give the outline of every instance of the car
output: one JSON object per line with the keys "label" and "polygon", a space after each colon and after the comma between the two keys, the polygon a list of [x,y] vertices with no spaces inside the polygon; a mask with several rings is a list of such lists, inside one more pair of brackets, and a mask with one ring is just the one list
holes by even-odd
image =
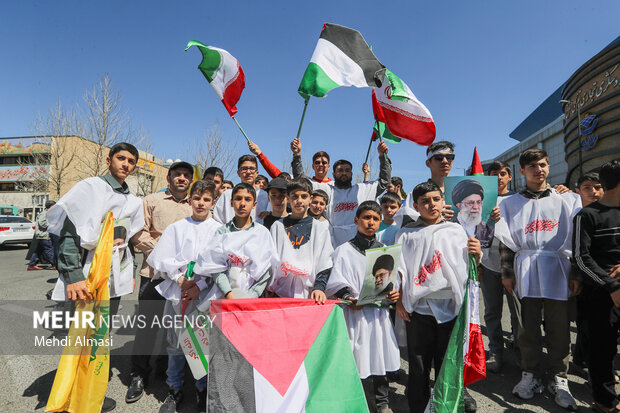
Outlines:
{"label": "car", "polygon": [[35,232],[36,225],[30,220],[22,216],[0,215],[0,246],[11,244],[29,244],[32,242]]}

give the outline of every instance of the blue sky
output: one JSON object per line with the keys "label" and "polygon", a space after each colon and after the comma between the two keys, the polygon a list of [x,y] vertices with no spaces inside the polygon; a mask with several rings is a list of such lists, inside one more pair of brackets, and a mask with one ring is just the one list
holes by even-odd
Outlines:
{"label": "blue sky", "polygon": [[[457,144],[455,167],[468,167],[475,144],[482,159],[492,158],[517,143],[507,135],[584,62],[618,36],[620,5],[617,1],[578,2],[574,1],[396,1],[376,2],[331,0],[309,2],[119,1],[5,1],[0,6],[0,137],[29,135],[36,115],[49,109],[60,97],[66,106],[78,103],[84,92],[107,72],[134,122],[149,132],[155,155],[166,158],[184,157],[191,149],[193,141],[218,121],[227,139],[238,141],[239,155],[245,147],[243,138],[199,70],[200,53],[194,48],[184,53],[186,42],[193,39],[225,49],[238,58],[246,74],[246,88],[238,106],[238,119],[248,133],[278,167],[289,157],[288,144],[296,132],[304,101],[295,93],[325,21],[359,29],[384,65],[401,77],[432,113],[436,123],[438,139],[449,139]],[[338,88],[323,99],[311,99],[302,133],[303,153],[308,157],[317,150],[327,150],[333,157],[350,159],[358,170],[365,155],[373,121],[369,89]],[[407,142],[390,146],[395,175],[402,176],[408,189],[428,176],[423,147]]]}

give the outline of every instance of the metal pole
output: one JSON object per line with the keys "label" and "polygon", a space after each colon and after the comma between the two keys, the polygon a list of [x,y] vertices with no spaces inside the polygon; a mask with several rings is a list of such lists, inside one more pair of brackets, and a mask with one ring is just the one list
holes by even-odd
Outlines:
{"label": "metal pole", "polygon": [[582,152],[582,139],[581,126],[580,109],[577,102],[575,102],[576,110],[577,108],[578,120],[578,126],[577,124],[578,132],[578,141],[579,145],[578,149],[580,177],[583,176]]}
{"label": "metal pole", "polygon": [[250,142],[249,138],[239,123],[236,119],[237,118],[233,117],[232,118],[235,122],[242,133],[246,139],[248,143]]}
{"label": "metal pole", "polygon": [[300,134],[301,130],[304,120],[306,112],[307,106],[308,106],[309,96],[308,99],[305,100],[304,107],[302,114],[302,115],[298,129],[296,139],[299,139]]}

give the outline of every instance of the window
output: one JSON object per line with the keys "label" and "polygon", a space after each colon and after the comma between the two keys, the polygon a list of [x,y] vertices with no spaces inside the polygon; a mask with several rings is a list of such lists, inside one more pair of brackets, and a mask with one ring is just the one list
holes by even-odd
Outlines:
{"label": "window", "polygon": [[24,217],[14,216],[0,216],[0,223],[31,223],[31,221]]}

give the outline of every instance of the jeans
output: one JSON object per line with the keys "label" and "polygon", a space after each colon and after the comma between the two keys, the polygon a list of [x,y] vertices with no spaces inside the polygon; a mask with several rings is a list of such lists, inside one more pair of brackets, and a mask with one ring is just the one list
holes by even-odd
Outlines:
{"label": "jeans", "polygon": [[[166,379],[166,383],[169,387],[171,389],[175,391],[179,390],[183,387],[185,364],[186,360],[182,350],[178,347],[174,346],[167,346],[168,356],[168,367],[166,371],[167,378]],[[196,380],[195,385],[200,392],[207,388],[207,375],[206,375],[200,379]]]}
{"label": "jeans", "polygon": [[55,265],[54,247],[50,239],[40,239],[36,242],[38,242],[37,249],[33,252],[30,260],[28,264],[29,267],[35,266],[40,262],[39,257],[39,251],[41,253],[50,265]]}

